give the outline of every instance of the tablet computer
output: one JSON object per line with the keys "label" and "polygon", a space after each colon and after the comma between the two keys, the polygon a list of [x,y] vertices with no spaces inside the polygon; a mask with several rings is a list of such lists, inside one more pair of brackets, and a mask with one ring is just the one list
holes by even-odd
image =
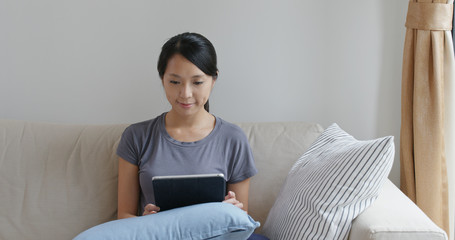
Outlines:
{"label": "tablet computer", "polygon": [[156,176],[152,178],[152,182],[154,190],[155,202],[156,206],[160,207],[160,211],[202,203],[213,202],[219,202],[223,201],[226,194],[226,182],[223,174],[198,174],[194,175],[184,175],[162,176]]}

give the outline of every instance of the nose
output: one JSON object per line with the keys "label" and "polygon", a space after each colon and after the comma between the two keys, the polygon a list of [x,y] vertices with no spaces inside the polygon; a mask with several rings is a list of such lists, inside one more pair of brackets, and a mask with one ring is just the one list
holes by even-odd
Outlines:
{"label": "nose", "polygon": [[188,98],[192,97],[192,89],[190,84],[182,84],[182,86],[180,90],[180,97],[184,98]]}

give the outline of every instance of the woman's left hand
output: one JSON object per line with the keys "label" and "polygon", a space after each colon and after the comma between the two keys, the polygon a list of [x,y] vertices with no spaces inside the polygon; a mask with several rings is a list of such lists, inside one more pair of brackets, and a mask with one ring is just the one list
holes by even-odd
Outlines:
{"label": "woman's left hand", "polygon": [[225,200],[222,202],[226,203],[230,203],[237,207],[238,207],[243,210],[243,203],[242,203],[236,199],[235,193],[233,191],[229,191],[227,195],[225,196]]}

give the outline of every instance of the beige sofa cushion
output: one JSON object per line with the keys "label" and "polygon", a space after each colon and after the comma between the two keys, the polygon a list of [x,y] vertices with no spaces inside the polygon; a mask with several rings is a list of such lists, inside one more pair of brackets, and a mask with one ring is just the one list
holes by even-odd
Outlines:
{"label": "beige sofa cushion", "polygon": [[89,227],[115,218],[117,205],[116,194],[117,190],[117,158],[114,150],[126,125],[81,126],[22,122],[0,120],[0,239],[70,239]]}
{"label": "beige sofa cushion", "polygon": [[402,192],[390,181],[386,181],[381,193],[375,202],[353,221],[349,239],[376,240],[388,240],[392,239],[409,240],[446,240],[448,235],[427,217],[424,212],[420,209]]}

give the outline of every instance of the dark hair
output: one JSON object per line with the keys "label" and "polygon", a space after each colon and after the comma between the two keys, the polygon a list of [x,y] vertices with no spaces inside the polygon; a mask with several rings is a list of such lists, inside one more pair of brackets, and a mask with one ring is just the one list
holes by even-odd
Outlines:
{"label": "dark hair", "polygon": [[[163,45],[158,61],[157,67],[160,78],[163,79],[163,78],[169,59],[176,54],[180,54],[200,69],[201,71],[215,79],[218,77],[217,58],[215,48],[209,40],[200,34],[187,32],[175,36],[171,38]],[[209,101],[204,106],[205,111],[209,111]]]}

